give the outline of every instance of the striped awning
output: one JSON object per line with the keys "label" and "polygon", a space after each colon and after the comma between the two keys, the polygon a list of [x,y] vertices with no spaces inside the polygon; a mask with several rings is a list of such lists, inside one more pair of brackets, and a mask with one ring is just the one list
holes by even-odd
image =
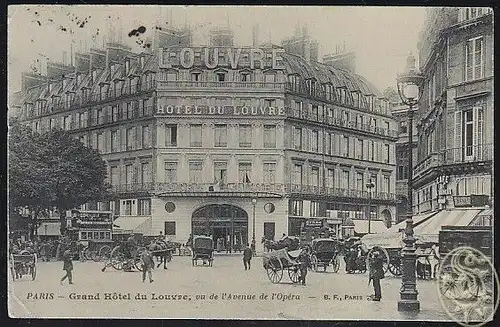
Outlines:
{"label": "striped awning", "polygon": [[[373,220],[369,221],[364,219],[353,219],[354,226],[354,230],[356,233],[363,234],[367,234],[369,229],[372,234],[373,233],[382,233],[387,232],[388,228],[382,220]],[[369,228],[369,224],[370,224],[370,228]]]}
{"label": "striped awning", "polygon": [[428,220],[417,226],[414,229],[415,234],[424,236],[427,235],[439,235],[442,226],[469,226],[474,219],[478,214],[481,210],[443,210],[438,213],[434,216]]}
{"label": "striped awning", "polygon": [[[413,223],[414,228],[423,222],[429,217],[432,215],[436,214],[436,212],[428,212],[430,213],[419,214],[421,215],[416,215],[412,217]],[[404,220],[393,226],[389,228],[388,232],[398,232],[402,229],[406,229],[406,220]]]}
{"label": "striped awning", "polygon": [[119,230],[137,233],[140,233],[146,236],[150,236],[152,232],[152,218],[148,216],[123,216],[116,218],[113,222],[113,227]]}

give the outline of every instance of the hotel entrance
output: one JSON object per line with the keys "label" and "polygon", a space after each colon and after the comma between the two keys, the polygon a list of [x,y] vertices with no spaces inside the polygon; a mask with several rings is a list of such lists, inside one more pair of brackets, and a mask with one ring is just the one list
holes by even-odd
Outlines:
{"label": "hotel entrance", "polygon": [[192,216],[192,235],[207,235],[211,236],[214,242],[214,248],[216,252],[229,252],[240,251],[244,248],[248,241],[248,214],[242,209],[233,205],[223,204],[214,204],[201,207],[195,211]]}

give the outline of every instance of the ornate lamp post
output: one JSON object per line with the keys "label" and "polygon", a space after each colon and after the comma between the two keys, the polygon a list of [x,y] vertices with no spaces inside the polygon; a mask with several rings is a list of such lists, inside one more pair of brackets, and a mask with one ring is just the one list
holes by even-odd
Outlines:
{"label": "ornate lamp post", "polygon": [[255,222],[256,206],[257,200],[256,198],[252,198],[253,211],[252,228],[252,239],[251,248],[254,254],[255,254],[256,248],[255,228]]}
{"label": "ornate lamp post", "polygon": [[371,234],[371,196],[372,198],[371,189],[376,186],[375,185],[372,181],[371,178],[369,182],[370,183],[365,184],[368,189],[369,200],[368,203],[368,234]]}
{"label": "ornate lamp post", "polygon": [[410,54],[407,59],[407,64],[405,72],[397,76],[397,82],[398,92],[403,104],[409,106],[408,117],[408,142],[410,150],[408,156],[409,165],[408,184],[407,218],[406,222],[405,235],[403,242],[406,244],[402,250],[402,285],[400,291],[400,299],[398,302],[398,311],[412,312],[416,313],[420,311],[420,303],[417,298],[418,294],[416,287],[416,266],[415,241],[412,216],[413,182],[413,107],[418,104],[422,91],[421,85],[425,77],[417,71],[415,64],[415,58]]}

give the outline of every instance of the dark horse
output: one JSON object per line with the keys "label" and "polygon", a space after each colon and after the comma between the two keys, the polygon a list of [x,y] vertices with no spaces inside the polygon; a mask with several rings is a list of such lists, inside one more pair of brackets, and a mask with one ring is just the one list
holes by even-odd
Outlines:
{"label": "dark horse", "polygon": [[172,258],[172,249],[167,242],[159,241],[155,241],[150,244],[149,249],[154,257],[158,260],[158,262],[157,269],[163,262],[164,268],[165,269],[167,269],[167,262],[170,262]]}
{"label": "dark horse", "polygon": [[268,252],[272,250],[277,250],[285,248],[288,248],[289,251],[297,250],[299,247],[299,239],[294,237],[287,237],[282,240],[276,241],[266,239],[262,239],[261,243],[263,243],[266,250]]}

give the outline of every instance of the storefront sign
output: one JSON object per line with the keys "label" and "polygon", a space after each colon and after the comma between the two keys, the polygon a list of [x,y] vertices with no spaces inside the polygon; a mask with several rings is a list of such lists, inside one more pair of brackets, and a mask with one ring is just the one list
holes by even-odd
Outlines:
{"label": "storefront sign", "polygon": [[267,107],[230,106],[201,106],[181,105],[177,106],[169,105],[162,105],[158,104],[156,114],[161,115],[215,115],[238,116],[285,116],[285,108]]}
{"label": "storefront sign", "polygon": [[479,207],[488,204],[488,199],[489,199],[487,195],[468,195],[466,196],[454,196],[453,198],[455,207]]}
{"label": "storefront sign", "polygon": [[[202,65],[209,69],[214,69],[220,66],[226,66],[236,69],[247,67],[251,69],[258,68],[270,68],[280,70],[285,68],[283,64],[281,54],[285,52],[284,49],[272,49],[244,48],[184,48],[175,50],[161,49],[159,58],[160,62],[160,67],[165,68],[170,68],[174,66],[180,66],[186,69],[192,68],[200,57]],[[245,58],[249,64],[245,65],[241,64]],[[222,62],[228,64],[223,65]]]}

